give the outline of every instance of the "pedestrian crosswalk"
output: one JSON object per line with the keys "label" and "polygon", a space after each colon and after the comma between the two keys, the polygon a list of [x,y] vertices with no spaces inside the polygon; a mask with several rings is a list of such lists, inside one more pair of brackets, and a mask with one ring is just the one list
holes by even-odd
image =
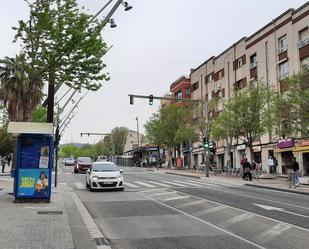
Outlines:
{"label": "pedestrian crosswalk", "polygon": [[[202,180],[181,180],[183,181],[177,180],[160,180],[156,181],[152,180],[140,180],[138,181],[124,181],[124,187],[127,189],[135,190],[144,189],[157,189],[162,188],[160,189],[175,188],[191,188],[212,187],[218,187],[218,185],[216,184],[211,183],[207,182],[203,182]],[[75,187],[78,189],[86,189],[86,187],[84,183],[80,182],[74,182]]]}

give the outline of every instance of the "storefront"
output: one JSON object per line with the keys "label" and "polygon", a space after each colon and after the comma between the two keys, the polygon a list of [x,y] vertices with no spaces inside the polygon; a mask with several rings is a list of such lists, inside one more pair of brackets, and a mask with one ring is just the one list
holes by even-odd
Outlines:
{"label": "storefront", "polygon": [[224,147],[218,147],[216,150],[217,161],[217,165],[220,169],[221,168],[225,167],[225,157],[224,152],[225,154]]}
{"label": "storefront", "polygon": [[278,167],[277,172],[280,174],[287,174],[287,169],[292,167],[293,150],[295,149],[295,141],[292,139],[287,139],[283,140],[279,140],[276,146],[276,150],[275,151],[277,156],[276,157],[278,161]]}
{"label": "storefront", "polygon": [[237,145],[236,150],[237,148],[236,159],[236,164],[237,166],[235,167],[240,168],[240,162],[244,154],[246,154],[246,145],[244,144],[240,145]]}
{"label": "storefront", "polygon": [[309,176],[309,140],[305,140],[300,142],[298,147],[297,147],[292,151],[296,154],[301,154],[300,158],[302,162],[302,163],[299,164],[303,166],[299,168],[304,176]]}

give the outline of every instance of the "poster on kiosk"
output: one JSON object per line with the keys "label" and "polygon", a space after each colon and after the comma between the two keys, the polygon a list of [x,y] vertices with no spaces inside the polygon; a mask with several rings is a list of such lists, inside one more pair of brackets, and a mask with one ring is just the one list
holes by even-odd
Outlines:
{"label": "poster on kiosk", "polygon": [[41,199],[50,200],[51,194],[52,165],[53,159],[53,140],[51,135],[44,133],[40,135],[39,131],[36,133],[22,133],[17,136],[17,147],[16,166],[14,174],[14,191],[15,199]]}

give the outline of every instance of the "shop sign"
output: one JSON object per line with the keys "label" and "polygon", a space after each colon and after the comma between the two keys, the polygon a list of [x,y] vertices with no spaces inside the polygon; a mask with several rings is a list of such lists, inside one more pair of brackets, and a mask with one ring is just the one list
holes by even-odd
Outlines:
{"label": "shop sign", "polygon": [[238,145],[237,148],[237,150],[245,150],[246,146],[245,144],[241,144],[243,145]]}
{"label": "shop sign", "polygon": [[286,139],[284,140],[279,140],[277,144],[277,148],[280,149],[294,147],[295,145],[295,141],[292,139]]}

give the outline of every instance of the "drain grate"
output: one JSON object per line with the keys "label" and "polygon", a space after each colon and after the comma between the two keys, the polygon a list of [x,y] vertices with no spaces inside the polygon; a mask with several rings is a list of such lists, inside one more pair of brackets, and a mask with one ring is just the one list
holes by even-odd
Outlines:
{"label": "drain grate", "polygon": [[97,246],[104,245],[108,245],[108,244],[104,237],[98,237],[93,239],[95,240]]}
{"label": "drain grate", "polygon": [[53,211],[49,210],[51,211],[38,211],[37,214],[40,215],[62,215],[63,213],[63,211]]}

